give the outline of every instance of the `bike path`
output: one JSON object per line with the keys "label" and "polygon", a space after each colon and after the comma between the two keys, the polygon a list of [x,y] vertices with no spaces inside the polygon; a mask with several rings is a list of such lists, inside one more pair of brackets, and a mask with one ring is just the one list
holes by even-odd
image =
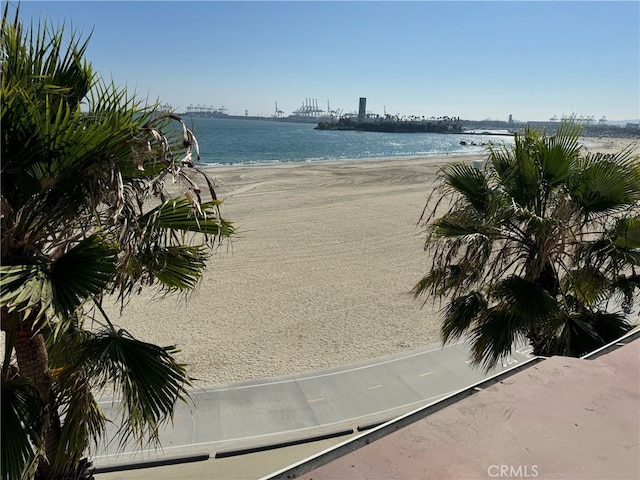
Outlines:
{"label": "bike path", "polygon": [[[433,346],[348,366],[271,379],[238,383],[193,390],[190,404],[178,403],[173,422],[161,430],[159,437],[162,449],[136,449],[130,444],[119,454],[116,445],[102,447],[92,454],[94,465],[98,468],[115,464],[193,455],[206,453],[213,457],[229,456],[308,440],[348,434],[397,417],[442,398],[530,358],[528,348],[518,349],[509,360],[487,374],[470,366],[468,346],[462,342],[445,346]],[[100,404],[110,418],[112,410],[118,408],[117,402],[106,400]]]}

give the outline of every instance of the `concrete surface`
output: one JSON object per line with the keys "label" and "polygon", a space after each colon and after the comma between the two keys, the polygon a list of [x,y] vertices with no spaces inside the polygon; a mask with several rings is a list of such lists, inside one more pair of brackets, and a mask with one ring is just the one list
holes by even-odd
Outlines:
{"label": "concrete surface", "polygon": [[371,430],[265,478],[344,479],[481,479],[504,478],[577,479],[585,480],[616,479],[638,480],[640,474],[640,338],[615,345],[588,359],[553,357],[539,362],[511,376],[501,378],[495,383],[470,390],[466,396],[443,401]]}
{"label": "concrete surface", "polygon": [[[467,348],[462,342],[444,347],[435,346],[340,368],[276,379],[227,385],[199,390],[192,394],[192,405],[178,405],[173,426],[165,428],[160,435],[162,449],[135,450],[132,445],[119,455],[114,445],[101,448],[92,458],[97,469],[120,464],[207,453],[211,456],[208,461],[119,472],[96,473],[97,480],[157,478],[257,478],[278,470],[358,434],[360,430],[388,421],[442,398],[481,380],[488,376],[469,366]],[[528,360],[529,356],[526,348],[515,353],[513,358],[498,370],[503,370]],[[100,404],[106,411],[118,409],[117,402],[105,401]],[[323,440],[310,442],[315,437]]]}

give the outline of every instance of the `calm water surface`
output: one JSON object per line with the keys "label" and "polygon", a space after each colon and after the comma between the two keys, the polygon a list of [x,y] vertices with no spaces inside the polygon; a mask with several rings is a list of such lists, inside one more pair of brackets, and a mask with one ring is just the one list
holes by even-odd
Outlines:
{"label": "calm water surface", "polygon": [[482,146],[460,145],[461,140],[478,144],[489,142],[512,142],[512,137],[456,134],[437,134],[423,133],[405,134],[349,131],[326,131],[314,130],[315,124],[279,122],[275,121],[199,118],[185,117],[185,121],[195,134],[200,144],[201,163],[215,165],[256,164],[293,162],[332,161],[338,160],[394,158],[456,154],[483,154],[487,148]]}

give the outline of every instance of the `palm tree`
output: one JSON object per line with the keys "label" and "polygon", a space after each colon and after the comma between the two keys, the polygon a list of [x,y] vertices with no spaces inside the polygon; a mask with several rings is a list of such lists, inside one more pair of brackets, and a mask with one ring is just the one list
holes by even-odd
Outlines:
{"label": "palm tree", "polygon": [[[199,157],[196,139],[176,115],[162,113],[158,106],[146,106],[123,90],[101,80],[84,58],[87,40],[44,23],[24,29],[17,14],[9,19],[8,3],[2,17],[1,98],[1,261],[0,294],[1,326],[5,339],[2,379],[1,478],[74,478],[82,474],[84,454],[105,435],[106,421],[122,421],[118,441],[157,441],[159,428],[170,420],[177,399],[186,399],[190,379],[184,366],[175,359],[176,348],[156,346],[133,338],[127,331],[113,324],[101,308],[104,295],[116,295],[123,307],[142,287],[155,286],[165,293],[191,291],[200,278],[212,248],[234,233],[232,225],[221,217],[212,181],[195,165]],[[106,388],[121,396],[122,418],[106,419],[93,394]],[[172,196],[164,186],[167,180],[183,187],[181,196]],[[204,193],[197,184],[198,176],[204,179]]]}
{"label": "palm tree", "polygon": [[617,338],[630,328],[627,318],[638,290],[640,257],[640,156],[634,153],[635,144],[616,154],[581,154],[579,141],[580,125],[564,123],[549,137],[532,129],[515,136],[515,146],[489,146],[488,158],[482,170],[463,164],[448,165],[441,170],[441,183],[429,199],[421,220],[426,227],[425,251],[432,255],[432,266],[412,290],[415,295],[425,294],[443,302],[441,333],[444,343],[468,335],[474,363],[488,370],[510,353],[514,343],[529,341],[535,354],[579,356]]}

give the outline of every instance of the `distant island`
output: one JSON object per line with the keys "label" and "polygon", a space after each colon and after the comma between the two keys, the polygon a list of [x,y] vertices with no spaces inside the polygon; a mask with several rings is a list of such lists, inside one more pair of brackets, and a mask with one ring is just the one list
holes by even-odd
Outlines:
{"label": "distant island", "polygon": [[[315,129],[320,130],[350,130],[376,132],[399,133],[429,133],[483,135],[500,135],[511,136],[517,133],[522,133],[528,128],[532,128],[549,133],[553,133],[561,122],[555,121],[535,121],[525,122],[490,120],[467,120],[454,117],[428,118],[367,117],[363,119],[355,116],[346,116],[329,118],[325,116],[320,118]],[[594,137],[619,137],[640,139],[640,123],[628,123],[624,126],[607,124],[602,122],[594,124],[576,119],[583,127],[582,135]]]}
{"label": "distant island", "polygon": [[447,119],[434,121],[428,120],[414,121],[416,120],[374,119],[360,120],[347,117],[340,117],[335,121],[319,122],[315,129],[320,130],[353,130],[375,132],[400,133],[463,133],[462,125],[456,119]]}

